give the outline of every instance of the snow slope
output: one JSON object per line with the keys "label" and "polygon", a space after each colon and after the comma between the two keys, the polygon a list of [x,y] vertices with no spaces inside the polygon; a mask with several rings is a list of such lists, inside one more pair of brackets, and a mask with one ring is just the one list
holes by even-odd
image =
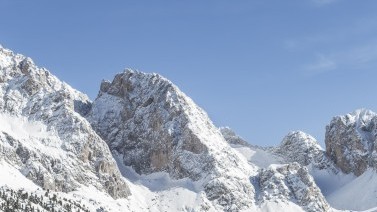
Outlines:
{"label": "snow slope", "polygon": [[328,196],[327,199],[332,206],[337,209],[361,211],[370,209],[376,207],[377,203],[377,174],[375,170],[369,169],[358,177],[347,183]]}
{"label": "snow slope", "polygon": [[275,155],[274,155],[262,148],[254,146],[230,145],[233,148],[245,157],[250,164],[251,165],[256,166],[260,168],[267,168],[269,165],[274,164],[279,164],[283,162],[283,159]]}
{"label": "snow slope", "polygon": [[31,181],[24,177],[20,171],[18,170],[13,166],[3,160],[0,159],[0,168],[1,172],[0,177],[0,187],[5,185],[15,189],[18,189],[23,188],[29,190],[36,190],[40,188],[40,187],[36,185]]}

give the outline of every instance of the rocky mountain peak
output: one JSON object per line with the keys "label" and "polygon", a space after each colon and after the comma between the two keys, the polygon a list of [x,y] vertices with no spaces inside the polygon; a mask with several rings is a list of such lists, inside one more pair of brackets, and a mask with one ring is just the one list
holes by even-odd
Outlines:
{"label": "rocky mountain peak", "polygon": [[358,176],[362,174],[369,167],[376,168],[376,164],[377,160],[376,153],[377,119],[376,113],[365,109],[361,109],[347,115],[334,117],[326,128],[326,134],[325,138],[326,148],[326,153],[344,173],[353,173]]}
{"label": "rocky mountain peak", "polygon": [[[23,55],[14,53],[10,50],[1,47],[0,52],[0,67],[2,71],[0,73],[0,83],[4,83],[3,86],[13,86],[5,95],[23,95],[35,99],[46,94],[52,94],[58,99],[63,100],[67,103],[64,105],[79,113],[84,115],[90,106],[91,102],[87,95],[77,91],[67,84],[61,81],[53,75],[45,68],[41,68],[34,64],[32,59]],[[26,102],[21,101],[16,102],[9,96],[6,107],[8,112],[14,111],[15,112],[20,110]]]}
{"label": "rocky mountain peak", "polygon": [[283,139],[280,145],[281,148],[286,147],[293,146],[298,147],[301,149],[311,149],[309,148],[318,149],[322,149],[318,142],[317,141],[314,137],[302,131],[290,131]]}
{"label": "rocky mountain peak", "polygon": [[288,135],[284,137],[280,145],[273,150],[276,153],[286,158],[290,162],[297,162],[304,166],[308,165],[316,160],[316,158],[321,157],[323,153],[321,146],[318,143],[315,138],[308,134],[301,131],[291,131]]}
{"label": "rocky mountain peak", "polygon": [[[124,165],[133,167],[138,174],[148,174],[156,172],[165,172],[175,179],[189,178],[195,181],[206,179],[203,184],[208,200],[218,201],[220,205],[233,204],[235,208],[241,208],[252,203],[249,197],[253,192],[253,188],[249,181],[247,173],[251,173],[251,169],[248,165],[246,160],[240,157],[227,143],[219,131],[212,123],[205,112],[168,80],[157,74],[150,74],[129,70],[116,75],[112,82],[103,81],[99,94],[94,102],[91,110],[87,117],[93,127],[109,145],[114,154],[119,156]],[[226,193],[232,189],[238,190],[230,196]],[[231,172],[225,171],[233,167]]]}
{"label": "rocky mountain peak", "polygon": [[0,48],[0,66],[6,74],[4,74],[4,76],[11,77],[22,76],[20,75],[31,76],[38,75],[40,71],[44,71],[48,72],[47,70],[38,68],[35,64],[33,60],[31,58],[24,56],[20,54],[13,53],[10,49]]}
{"label": "rocky mountain peak", "polygon": [[[163,89],[177,89],[170,81],[158,74],[154,73],[145,73],[128,69],[125,70],[125,71],[116,75],[115,76],[112,82],[105,80],[102,81],[100,88],[100,93],[106,93],[115,96],[126,98],[130,98],[134,95],[139,94],[143,94],[147,91],[151,93],[154,92],[163,92]],[[150,90],[154,88],[156,90]]]}
{"label": "rocky mountain peak", "polygon": [[[149,162],[142,163],[136,162],[135,158],[130,158],[132,153],[124,154],[126,165],[133,164],[136,171],[140,173],[149,173],[157,171],[180,170],[184,167],[169,167],[170,158],[173,153],[174,148],[181,148],[189,153],[196,155],[203,153],[208,152],[206,146],[202,144],[197,134],[185,126],[190,123],[190,116],[186,113],[192,113],[192,115],[205,115],[203,111],[191,103],[191,100],[181,92],[169,81],[157,74],[150,74],[129,70],[116,75],[112,82],[104,81],[101,85],[101,90],[99,95],[93,104],[92,110],[88,117],[94,127],[100,129],[98,130],[111,147],[114,146],[119,152],[120,148],[134,148],[139,149],[149,145],[152,149],[141,149],[146,152],[150,152],[149,158]],[[178,178],[186,177],[187,172],[183,171],[184,176],[174,176]],[[189,177],[197,178],[200,173],[197,173]],[[183,136],[187,136],[187,140],[180,140]],[[120,124],[118,126],[112,125],[115,121]],[[218,140],[223,139],[219,135]],[[144,142],[146,145],[139,145]],[[139,154],[137,150],[134,154]],[[181,164],[176,161],[175,164]]]}

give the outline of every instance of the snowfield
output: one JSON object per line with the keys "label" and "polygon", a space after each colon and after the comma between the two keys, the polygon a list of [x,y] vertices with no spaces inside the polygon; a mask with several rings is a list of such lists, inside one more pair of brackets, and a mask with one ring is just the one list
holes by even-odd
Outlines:
{"label": "snowfield", "polygon": [[368,170],[358,177],[348,182],[338,189],[329,194],[327,199],[332,206],[337,209],[344,210],[349,210],[362,211],[370,209],[376,207],[377,195],[377,174],[375,170],[368,169]]}

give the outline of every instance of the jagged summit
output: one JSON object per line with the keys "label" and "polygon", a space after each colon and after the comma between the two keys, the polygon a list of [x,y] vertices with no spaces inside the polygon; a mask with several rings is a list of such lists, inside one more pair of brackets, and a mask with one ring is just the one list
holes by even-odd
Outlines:
{"label": "jagged summit", "polygon": [[291,131],[284,137],[280,145],[281,148],[291,146],[299,147],[305,149],[310,149],[310,148],[322,150],[322,148],[314,137],[302,131]]}
{"label": "jagged summit", "polygon": [[[12,86],[13,90],[18,89],[21,93],[25,92],[26,95],[33,97],[47,93],[57,93],[71,99],[73,104],[70,104],[68,100],[66,105],[80,113],[85,113],[85,109],[89,107],[91,103],[87,95],[80,92],[63,82],[53,75],[45,68],[41,68],[34,64],[32,59],[23,55],[14,53],[10,49],[0,48],[0,66],[1,70],[0,75],[0,82],[7,83]],[[21,102],[14,102],[14,104],[9,102],[9,106],[18,107]],[[20,111],[8,107],[8,112],[15,111]]]}
{"label": "jagged summit", "polygon": [[346,116],[349,115],[354,116],[360,118],[364,118],[374,116],[377,114],[375,112],[369,109],[363,108],[359,108],[361,109],[356,109],[356,110],[346,115]]}
{"label": "jagged summit", "polygon": [[170,87],[178,92],[179,90],[171,81],[167,79],[156,73],[146,73],[130,69],[125,69],[122,73],[116,74],[113,81],[111,82],[107,80],[103,80],[100,87],[100,93],[106,93],[117,96],[122,96],[126,93],[130,91],[130,85],[132,84],[136,87],[166,87],[164,88]]}
{"label": "jagged summit", "polygon": [[368,109],[361,108],[363,109],[358,109],[352,112],[345,115],[342,115],[334,117],[331,122],[341,121],[346,125],[353,125],[355,122],[357,126],[358,127],[362,127],[366,125],[366,123],[370,122],[376,115],[376,113]]}
{"label": "jagged summit", "polygon": [[[197,109],[198,112],[207,116],[205,112],[195,105],[195,103],[188,97],[176,86],[169,80],[156,73],[146,73],[129,69],[126,69],[123,73],[116,74],[112,82],[106,80],[102,81],[97,99],[111,98],[115,100],[115,104],[119,99],[124,106],[137,108],[140,107],[146,107],[150,105],[155,105],[155,103],[164,104],[171,110],[185,112],[187,111],[185,107],[191,106]],[[97,107],[99,102],[97,100]],[[104,95],[104,98],[100,98]],[[188,117],[190,114],[186,114]]]}
{"label": "jagged summit", "polygon": [[127,90],[132,83],[136,87],[149,87],[149,89],[154,88],[159,88],[163,87],[166,88],[170,88],[175,91],[173,92],[182,93],[179,88],[175,85],[168,79],[157,73],[149,73],[131,69],[127,68],[123,72],[117,73],[112,81],[104,80],[101,82],[100,91],[101,92],[107,93],[112,95],[121,96],[127,92],[132,90]]}
{"label": "jagged summit", "polygon": [[284,137],[280,145],[274,149],[274,152],[286,158],[290,162],[297,162],[305,166],[309,165],[315,158],[322,154],[322,149],[318,143],[315,138],[308,134],[301,131],[291,131],[288,135]]}

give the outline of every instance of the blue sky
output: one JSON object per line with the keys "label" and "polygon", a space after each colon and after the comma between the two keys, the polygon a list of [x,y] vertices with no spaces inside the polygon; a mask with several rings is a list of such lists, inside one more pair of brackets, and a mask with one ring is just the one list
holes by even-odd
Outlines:
{"label": "blue sky", "polygon": [[347,113],[359,108],[366,108],[377,111],[377,1],[369,0],[358,1],[346,0],[246,0],[231,1],[227,0],[187,1],[178,0],[150,1],[113,0],[109,1],[70,0],[62,1],[40,0],[27,1],[17,0],[0,0],[0,44],[15,51],[32,57],[39,66],[44,66],[60,78],[95,99],[101,79],[111,79],[117,73],[128,67],[147,72],[157,72],[170,79],[206,111],[217,126],[229,126],[251,143],[265,146],[278,144],[290,130],[302,130],[314,136],[323,144],[325,128],[333,116]]}

